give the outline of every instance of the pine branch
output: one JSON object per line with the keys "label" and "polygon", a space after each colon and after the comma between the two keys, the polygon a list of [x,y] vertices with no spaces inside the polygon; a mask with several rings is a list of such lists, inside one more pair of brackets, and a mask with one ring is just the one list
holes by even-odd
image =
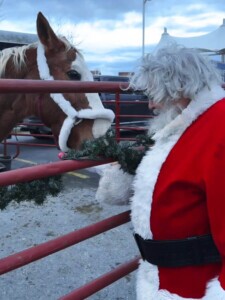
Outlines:
{"label": "pine branch", "polygon": [[[64,158],[65,159],[72,159],[77,160],[85,158],[96,160],[104,158],[111,158],[118,161],[124,171],[129,173],[134,174],[145,153],[154,142],[151,138],[146,135],[142,135],[136,136],[136,142],[125,142],[117,143],[115,136],[115,131],[109,130],[105,136],[94,140],[95,141],[85,141],[82,146],[80,151],[70,150]],[[58,175],[23,183],[16,184],[6,187],[0,187],[0,209],[2,210],[6,208],[11,201],[15,200],[18,204],[23,201],[33,201],[40,206],[45,200],[48,195],[57,196],[63,187],[62,179],[60,175]]]}
{"label": "pine branch", "polygon": [[118,143],[115,138],[115,131],[109,130],[104,137],[101,137],[92,141],[85,141],[81,147],[81,151],[70,150],[64,158],[65,159],[79,160],[86,157],[87,158],[95,160],[101,158],[111,158],[117,160],[123,170],[131,174],[135,174],[136,169],[145,153],[154,142],[151,138],[146,135],[142,135],[136,136],[136,142],[126,142]]}
{"label": "pine branch", "polygon": [[57,196],[60,191],[61,191],[63,187],[62,178],[59,174],[58,176],[53,176],[41,179],[23,183],[20,183],[6,187],[0,187],[0,209],[2,210],[6,208],[11,201],[15,201],[15,202],[19,203],[23,201],[33,201],[40,206],[46,199],[48,195]]}

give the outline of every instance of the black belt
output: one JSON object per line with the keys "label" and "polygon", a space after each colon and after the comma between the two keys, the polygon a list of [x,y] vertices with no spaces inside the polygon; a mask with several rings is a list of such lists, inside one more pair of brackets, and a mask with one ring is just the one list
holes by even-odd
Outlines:
{"label": "black belt", "polygon": [[139,235],[135,234],[135,239],[139,248],[142,258],[152,264],[163,267],[179,267],[186,266],[201,265],[221,262],[221,257],[216,247],[212,238],[211,234],[199,236],[192,237],[184,239],[176,240],[163,240],[165,241],[157,240],[145,240]]}

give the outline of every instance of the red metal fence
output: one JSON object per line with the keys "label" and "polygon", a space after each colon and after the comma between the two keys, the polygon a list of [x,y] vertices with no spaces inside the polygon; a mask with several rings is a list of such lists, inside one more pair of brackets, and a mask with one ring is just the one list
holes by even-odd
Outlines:
{"label": "red metal fence", "polygon": [[[116,227],[124,224],[130,221],[130,211],[125,212],[108,218],[99,222],[39,245],[14,254],[4,258],[0,259],[0,275],[16,269],[30,263],[71,246],[92,237]],[[0,82],[0,93],[19,93],[24,92],[28,93],[41,92],[94,92],[113,91],[119,94],[121,83],[110,82],[102,83],[95,82],[93,83],[82,83],[58,81],[11,80],[2,79]],[[104,160],[100,161],[62,161],[9,171],[0,173],[0,187],[37,179],[80,169],[82,169],[108,163],[113,160]],[[88,297],[126,275],[133,271],[137,268],[139,257],[133,257],[130,261],[126,262],[91,282],[64,296],[60,299],[84,299]],[[122,83],[124,87],[126,85]]]}
{"label": "red metal fence", "polygon": [[[118,142],[128,140],[135,140],[134,133],[132,137],[121,137],[121,130],[136,133],[145,131],[147,129],[142,126],[133,126],[121,125],[120,119],[136,118],[141,119],[144,121],[150,118],[149,114],[142,115],[133,113],[131,114],[121,114],[121,105],[125,105],[134,104],[134,101],[124,101],[120,100],[121,87],[126,88],[129,83],[121,82],[123,83],[115,82],[86,82],[76,83],[60,81],[57,81],[57,88],[53,82],[48,85],[48,82],[29,80],[20,80],[2,79],[0,82],[0,92],[8,93],[17,92],[19,93],[25,89],[27,93],[31,93],[33,91],[45,92],[49,90],[50,92],[59,90],[62,92],[68,91],[81,92],[87,91],[88,92],[115,92],[115,102],[104,100],[101,102],[115,106],[115,124],[112,126],[115,130],[116,138]],[[3,142],[4,147],[3,149],[4,155],[8,155],[8,146],[15,146],[13,157],[14,158],[18,157],[20,153],[20,146],[33,147],[57,147],[55,143],[44,142],[43,138],[54,139],[52,135],[42,134],[37,134],[15,130],[10,135],[16,137],[16,140],[5,139]],[[39,142],[21,141],[18,138],[20,137],[34,137],[40,139]],[[31,127],[43,126],[44,124],[40,123],[30,124],[23,122],[17,125],[25,127],[28,125]],[[148,101],[141,101],[137,100],[138,105],[146,105]]]}
{"label": "red metal fence", "polygon": [[[70,246],[108,230],[126,223],[130,220],[129,211],[116,215],[104,220],[45,243],[20,252],[0,260],[0,273],[3,274],[25,265]],[[29,93],[42,93],[49,92],[53,93],[64,92],[115,92],[119,95],[121,84],[124,88],[128,85],[124,83],[108,82],[103,83],[97,82],[82,83],[59,81],[45,81],[0,79],[0,93],[20,93],[24,92]],[[92,161],[61,161],[53,163],[4,172],[0,174],[0,186],[3,186],[54,175],[70,171],[94,166],[110,162],[110,160],[105,160],[100,162]],[[136,257],[121,265],[110,272],[100,277],[80,288],[60,298],[66,300],[71,299],[75,300],[84,299],[89,296],[136,269],[140,258]]]}
{"label": "red metal fence", "polygon": [[[126,212],[113,216],[101,221],[52,240],[34,247],[25,250],[2,259],[0,259],[0,274],[4,274],[42,258],[71,246],[109,230],[124,224],[130,221],[130,212],[126,210]],[[92,161],[84,161],[80,162],[76,161],[63,161],[42,165],[4,172],[0,174],[0,186],[4,186],[26,181],[63,173],[68,171],[81,169],[98,165],[110,162],[108,159],[100,162]],[[103,275],[93,281],[63,297],[60,299],[75,299],[73,300],[84,299],[92,295],[110,284],[132,272],[137,268],[139,258],[135,257],[129,261],[117,267],[112,271]]]}

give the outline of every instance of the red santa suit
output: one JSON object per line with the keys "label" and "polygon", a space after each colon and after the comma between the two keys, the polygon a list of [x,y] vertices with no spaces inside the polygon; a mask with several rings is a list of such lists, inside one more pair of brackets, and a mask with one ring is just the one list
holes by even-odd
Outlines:
{"label": "red santa suit", "polygon": [[219,85],[213,85],[210,91],[206,89],[202,90],[178,116],[154,136],[156,143],[146,154],[138,168],[134,182],[134,195],[131,200],[131,206],[132,212],[131,217],[135,232],[145,239],[162,240],[176,240],[211,233],[215,243],[222,257],[222,263],[214,263],[198,266],[174,267],[160,267],[141,260],[137,276],[137,300],[173,300],[190,299],[225,300],[225,250],[225,92]]}

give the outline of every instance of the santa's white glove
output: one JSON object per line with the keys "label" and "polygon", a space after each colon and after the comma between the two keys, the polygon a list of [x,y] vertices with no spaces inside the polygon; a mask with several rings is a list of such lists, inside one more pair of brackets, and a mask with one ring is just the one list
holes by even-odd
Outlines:
{"label": "santa's white glove", "polygon": [[95,197],[97,201],[115,205],[119,205],[128,204],[130,196],[132,195],[132,184],[134,176],[127,173],[123,171],[118,163],[110,164],[104,169],[100,179],[98,188]]}

